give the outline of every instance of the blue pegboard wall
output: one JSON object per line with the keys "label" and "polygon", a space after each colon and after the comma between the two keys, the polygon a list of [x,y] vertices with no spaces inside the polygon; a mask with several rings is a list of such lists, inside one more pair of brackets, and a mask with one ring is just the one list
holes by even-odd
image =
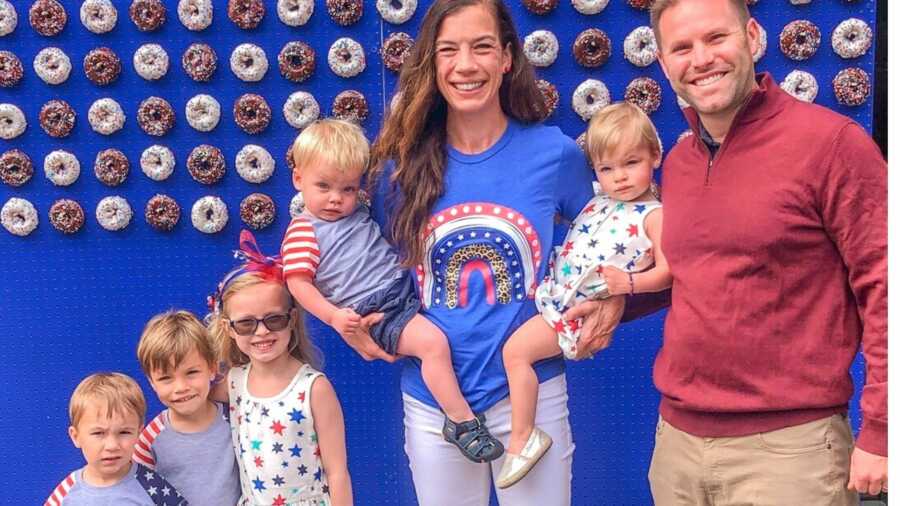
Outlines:
{"label": "blue pegboard wall", "polygon": [[[0,229],[0,251],[4,251],[4,273],[0,288],[0,331],[5,347],[0,404],[7,407],[7,416],[0,417],[0,460],[8,463],[0,493],[1,504],[39,504],[66,473],[82,465],[81,456],[66,436],[68,395],[82,377],[96,370],[119,369],[139,379],[147,392],[151,415],[161,408],[139,370],[133,351],[144,322],[153,314],[174,306],[204,313],[204,298],[232,263],[231,253],[242,225],[236,211],[242,198],[253,191],[267,193],[279,204],[275,224],[255,234],[264,250],[275,252],[289,219],[287,208],[293,193],[283,154],[297,132],[282,118],[281,107],[288,95],[297,89],[313,92],[325,112],[338,91],[357,88],[368,97],[371,113],[363,125],[371,139],[376,133],[397,76],[383,68],[377,51],[384,37],[398,30],[414,35],[429,2],[422,1],[413,19],[400,26],[383,23],[372,1],[366,0],[362,21],[345,28],[332,22],[321,0],[308,24],[292,29],[278,20],[274,0],[265,0],[267,14],[257,29],[244,32],[227,19],[224,1],[215,1],[214,25],[201,32],[190,32],[177,20],[175,0],[165,0],[169,19],[158,32],[140,33],[128,18],[128,0],[113,0],[120,14],[116,28],[103,36],[88,32],[78,19],[79,0],[63,0],[70,19],[63,32],[55,37],[41,37],[28,24],[29,1],[13,1],[20,20],[15,32],[0,38],[0,49],[14,51],[25,67],[25,77],[16,87],[0,89],[0,102],[20,106],[30,125],[21,137],[0,142],[0,152],[19,147],[35,162],[35,176],[22,187],[0,186],[0,204],[15,196],[31,201],[38,210],[41,225],[27,237],[16,237]],[[598,505],[596,491],[603,490],[603,504],[643,505],[651,502],[645,478],[651,451],[658,398],[649,374],[662,334],[662,314],[621,326],[613,346],[594,360],[569,366],[570,415],[576,442],[573,489],[574,505]],[[416,504],[402,441],[402,413],[396,368],[363,362],[332,333],[314,324],[313,334],[327,355],[326,371],[334,383],[345,410],[350,466],[357,503],[370,505]],[[658,65],[638,69],[623,58],[622,41],[632,29],[649,23],[647,14],[616,0],[598,15],[582,16],[565,0],[547,16],[531,15],[518,1],[510,0],[521,38],[538,28],[554,31],[561,45],[558,61],[537,74],[559,87],[561,105],[548,121],[575,138],[586,126],[568,106],[576,85],[588,77],[604,80],[616,100],[622,99],[626,85],[635,77],[649,76],[663,84],[663,106],[652,116],[667,148],[687,126]],[[838,105],[829,83],[840,69],[856,65],[872,75],[875,47],[855,60],[842,60],[830,49],[830,32],[843,19],[857,16],[875,28],[875,1],[818,0],[798,7],[785,0],[761,0],[751,9],[768,33],[769,47],[756,68],[770,71],[779,82],[793,68],[813,72],[820,84],[818,103],[835,109],[871,129],[872,101],[855,108]],[[822,30],[822,43],[816,55],[802,63],[787,59],[778,48],[778,33],[792,19],[810,19]],[[220,147],[228,162],[228,172],[221,182],[207,187],[190,178],[183,162],[192,148],[204,142]],[[310,79],[298,85],[281,78],[275,59],[285,42],[302,39],[316,50],[317,69]],[[230,108],[237,96],[248,91],[265,96],[274,113],[271,126],[261,134],[247,135],[234,124]],[[599,69],[579,68],[570,52],[576,34],[591,26],[605,30],[613,42],[613,57]],[[365,46],[368,66],[361,75],[346,80],[332,73],[325,62],[329,45],[340,36],[351,36]],[[276,160],[276,175],[260,185],[240,180],[233,168],[236,151],[249,142],[266,147]],[[148,136],[138,127],[135,115],[140,100],[155,94],[171,102],[178,116],[173,130],[161,138]],[[208,236],[193,229],[189,217],[191,204],[204,195],[219,195],[230,207],[230,221],[222,232]],[[232,48],[245,41],[265,49],[271,68],[259,83],[242,83],[228,68]],[[85,79],[81,61],[87,52],[99,46],[111,47],[123,61],[123,74],[110,86],[99,87]],[[195,83],[180,68],[181,53],[192,42],[208,42],[217,52],[220,65],[211,83]],[[38,125],[38,112],[46,100],[64,98],[78,113],[74,132],[66,139],[49,138]],[[105,188],[91,173],[96,152],[112,146],[125,152],[131,163],[131,172],[123,186]],[[39,49],[50,46],[62,48],[74,63],[71,77],[59,86],[46,85],[33,71],[32,62]],[[141,215],[146,201],[157,192],[173,196],[182,207],[182,219],[171,233],[160,233],[148,226]],[[55,187],[42,175],[43,156],[56,148],[73,152],[82,163],[82,176],[70,187]],[[222,105],[222,120],[212,133],[194,131],[184,118],[184,103],[199,92],[214,95]],[[128,116],[123,130],[106,137],[92,131],[86,118],[90,103],[104,96],[118,100]],[[135,49],[149,41],[163,45],[172,61],[167,75],[157,82],[144,81],[130,63]],[[136,212],[130,226],[119,232],[104,231],[93,218],[96,202],[108,195],[123,195]],[[52,202],[63,197],[80,201],[88,220],[82,231],[68,237],[51,228],[46,216]],[[177,159],[176,172],[166,181],[154,182],[140,172],[139,159],[144,148],[156,143],[171,147]],[[854,375],[862,379],[858,363]]]}

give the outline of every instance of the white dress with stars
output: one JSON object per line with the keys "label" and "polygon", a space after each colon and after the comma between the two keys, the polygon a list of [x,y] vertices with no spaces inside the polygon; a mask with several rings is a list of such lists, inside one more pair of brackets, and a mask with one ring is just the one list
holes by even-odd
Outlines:
{"label": "white dress with stars", "polygon": [[642,272],[653,265],[652,243],[647,236],[644,227],[644,219],[651,211],[663,206],[658,200],[640,201],[620,201],[601,193],[592,198],[574,221],[562,246],[556,248],[550,262],[549,274],[536,289],[535,301],[539,311],[547,323],[556,331],[560,347],[567,358],[574,358],[581,327],[580,320],[564,321],[561,314],[582,301],[601,299],[609,296],[605,280],[601,275],[603,266],[611,265],[627,272]]}
{"label": "white dress with stars", "polygon": [[310,406],[310,394],[313,383],[322,373],[304,363],[288,386],[280,394],[265,398],[256,397],[248,392],[247,381],[251,367],[247,364],[231,369],[228,374],[229,396],[231,413],[230,418],[232,439],[240,470],[242,494],[239,506],[330,506],[327,481],[322,464]]}

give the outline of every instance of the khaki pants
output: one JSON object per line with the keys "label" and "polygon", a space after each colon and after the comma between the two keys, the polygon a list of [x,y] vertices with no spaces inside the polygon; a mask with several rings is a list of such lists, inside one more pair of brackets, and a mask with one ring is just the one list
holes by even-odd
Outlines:
{"label": "khaki pants", "polygon": [[845,416],[835,415],[830,417],[791,427],[748,436],[709,438],[697,437],[679,430],[660,419],[657,426],[655,447],[649,473],[652,496],[657,506],[699,505],[710,506],[859,506],[858,494],[846,490],[853,441],[850,427]]}

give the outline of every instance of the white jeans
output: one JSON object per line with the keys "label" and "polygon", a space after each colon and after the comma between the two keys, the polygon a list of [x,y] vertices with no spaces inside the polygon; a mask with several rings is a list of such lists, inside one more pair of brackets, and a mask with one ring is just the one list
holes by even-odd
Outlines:
{"label": "white jeans", "polygon": [[[456,447],[444,440],[441,433],[444,421],[443,413],[404,394],[405,450],[409,459],[418,501],[421,506],[488,506],[492,479],[499,473],[504,457],[494,460],[490,465],[473,463],[465,458]],[[539,385],[536,424],[553,439],[552,447],[524,479],[508,489],[496,491],[501,506],[569,506],[571,501],[571,472],[574,449],[568,418],[566,379],[564,373]],[[487,425],[492,434],[506,444],[510,434],[511,405],[508,397],[485,412]]]}

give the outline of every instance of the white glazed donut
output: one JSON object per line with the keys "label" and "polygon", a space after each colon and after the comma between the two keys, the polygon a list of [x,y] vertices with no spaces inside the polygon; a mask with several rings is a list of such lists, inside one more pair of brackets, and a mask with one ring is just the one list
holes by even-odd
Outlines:
{"label": "white glazed donut", "polygon": [[236,169],[240,177],[246,181],[252,183],[261,183],[267,180],[272,176],[275,167],[275,163],[274,159],[266,149],[258,145],[248,144],[243,147],[236,155],[235,163]]}
{"label": "white glazed donut", "polygon": [[83,25],[90,31],[97,34],[101,34],[109,32],[116,26],[117,20],[117,11],[110,0],[85,0],[82,4],[80,10],[80,19]]}
{"label": "white glazed donut", "polygon": [[47,47],[38,52],[34,59],[33,66],[36,73],[40,78],[48,84],[54,85],[63,83],[67,80],[70,74],[72,66],[69,58],[61,49],[54,47]]}
{"label": "white glazed donut", "polygon": [[320,107],[317,101],[313,95],[304,91],[297,91],[290,95],[283,106],[283,113],[286,120],[293,127],[299,129],[303,129],[317,119],[320,114]]}
{"label": "white glazed donut", "polygon": [[[402,24],[409,20],[414,14],[417,7],[417,0],[377,0],[376,5],[377,10],[385,21],[394,24]],[[395,7],[396,3],[400,4],[399,8]]]}
{"label": "white glazed donut", "polygon": [[98,222],[102,228],[111,231],[117,231],[127,227],[130,222],[133,215],[132,209],[127,200],[119,196],[109,196],[102,199],[97,205],[95,215]]}
{"label": "white glazed donut", "polygon": [[25,130],[27,126],[27,122],[23,113],[17,106],[8,103],[4,103],[0,105],[0,138],[8,140],[15,138],[22,134]]}
{"label": "white glazed donut", "polygon": [[141,77],[147,80],[156,80],[165,76],[169,68],[169,57],[163,47],[157,44],[144,44],[135,51],[133,58],[133,64],[136,71]]}
{"label": "white glazed donut", "polygon": [[124,125],[125,121],[125,115],[120,105],[113,98],[104,98],[96,100],[90,107],[88,114],[88,119],[92,129],[98,133],[105,135],[110,135],[121,129]]}
{"label": "white glazed donut", "polygon": [[211,0],[179,0],[177,8],[178,16],[180,21],[188,30],[195,31],[202,31],[211,25],[213,21],[213,6]]}
{"label": "white glazed donut", "polygon": [[361,45],[356,41],[347,37],[338,38],[331,46],[328,55],[328,62],[332,71],[339,76],[347,78],[357,75],[365,69],[366,65],[365,54]]}
{"label": "white glazed donut", "polygon": [[219,197],[211,196],[206,196],[199,199],[193,204],[191,212],[191,218],[193,226],[198,230],[204,233],[210,234],[218,232],[224,228],[228,221],[228,210],[226,205]]}
{"label": "white glazed donut", "polygon": [[767,45],[768,39],[766,30],[759,24],[760,32],[759,46],[757,50],[752,56],[754,62],[757,62],[764,56],[767,49]]}
{"label": "white glazed donut", "polygon": [[596,112],[609,104],[611,99],[609,91],[605,84],[601,81],[593,79],[587,79],[580,84],[573,93],[572,102],[572,106],[574,110],[584,121],[588,121]]}
{"label": "white glazed donut", "polygon": [[816,78],[811,74],[807,72],[798,70],[794,70],[787,75],[781,83],[780,87],[789,94],[798,99],[807,102],[812,103],[815,99],[818,93],[819,88]]}
{"label": "white glazed donut", "polygon": [[74,183],[78,178],[80,174],[80,163],[75,155],[67,151],[61,150],[55,150],[46,155],[44,161],[44,169],[45,175],[55,186],[68,186]]}
{"label": "white glazed donut", "polygon": [[17,25],[18,20],[16,11],[13,5],[6,0],[0,0],[0,36],[4,36],[13,32]]}
{"label": "white glazed donut", "polygon": [[303,196],[301,192],[297,192],[290,202],[289,207],[289,213],[292,218],[297,218],[301,216],[303,212],[304,208],[304,201]]}
{"label": "white glazed donut", "polygon": [[221,109],[219,102],[213,97],[205,94],[198,94],[190,99],[186,104],[185,109],[185,115],[190,126],[199,131],[206,132],[213,130],[218,124],[220,119]]}
{"label": "white glazed donut", "polygon": [[166,179],[173,173],[175,165],[175,159],[171,150],[165,146],[159,145],[153,145],[144,150],[140,159],[140,165],[142,170],[146,176],[155,181],[162,181]]}
{"label": "white glazed donut", "polygon": [[256,45],[248,43],[244,43],[237,46],[232,53],[230,59],[230,66],[233,73],[240,79],[247,82],[256,82],[262,80],[268,69],[268,62],[267,57],[263,49]]}
{"label": "white glazed donut", "polygon": [[531,64],[538,67],[547,67],[554,63],[557,58],[559,49],[559,43],[557,37],[551,32],[547,30],[537,30],[525,37],[523,45],[523,53]]}
{"label": "white glazed donut", "polygon": [[639,67],[646,67],[656,61],[657,45],[654,34],[651,28],[647,26],[641,26],[631,31],[624,41],[624,54],[626,59],[633,64]]}
{"label": "white glazed donut", "polygon": [[871,46],[873,34],[871,29],[865,21],[855,18],[850,18],[843,21],[834,29],[831,40],[833,49],[841,58],[848,59],[855,58],[861,56],[867,52]]}
{"label": "white glazed donut", "polygon": [[278,0],[276,9],[279,19],[285,24],[289,26],[301,26],[307,23],[314,11],[314,0]]}
{"label": "white glazed donut", "polygon": [[38,225],[38,215],[36,210],[32,203],[27,200],[19,198],[10,198],[3,206],[0,212],[0,221],[3,227],[13,235],[22,236],[26,236],[32,232]]}
{"label": "white glazed donut", "polygon": [[581,14],[590,15],[596,14],[602,11],[607,7],[609,0],[572,0],[573,7]]}

